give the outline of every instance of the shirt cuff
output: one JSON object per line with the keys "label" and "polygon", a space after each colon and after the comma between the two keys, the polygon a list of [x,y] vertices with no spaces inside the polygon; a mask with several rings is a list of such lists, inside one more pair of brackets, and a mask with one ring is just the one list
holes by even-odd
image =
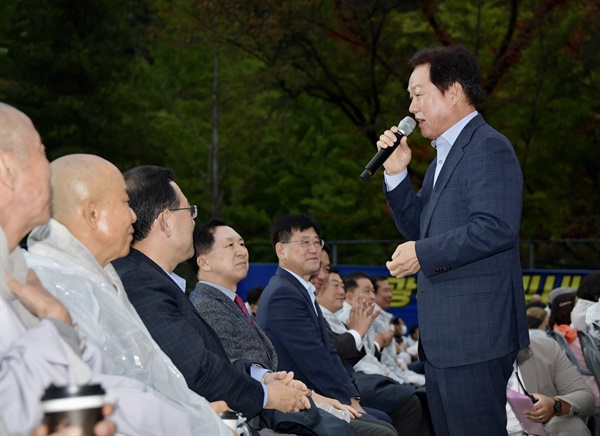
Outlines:
{"label": "shirt cuff", "polygon": [[363,341],[359,333],[356,330],[352,329],[348,330],[348,331],[354,338],[356,346],[356,349],[360,351],[361,350],[363,345]]}
{"label": "shirt cuff", "polygon": [[268,391],[266,387],[261,381],[266,373],[271,372],[270,370],[256,366],[251,366],[250,370],[251,374],[250,374],[252,378],[260,382],[264,393],[263,408],[265,407],[268,401]]}
{"label": "shirt cuff", "polygon": [[391,191],[394,189],[407,177],[408,173],[407,169],[404,170],[404,171],[398,174],[394,175],[388,175],[386,170],[385,172],[384,170],[384,180],[387,192]]}
{"label": "shirt cuff", "polygon": [[377,350],[377,352],[381,352],[381,346],[377,343],[379,342],[374,341],[373,343]]}

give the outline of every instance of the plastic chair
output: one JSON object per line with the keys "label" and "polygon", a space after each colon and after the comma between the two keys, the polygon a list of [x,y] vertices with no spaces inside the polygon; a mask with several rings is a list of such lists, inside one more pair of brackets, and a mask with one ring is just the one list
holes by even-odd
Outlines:
{"label": "plastic chair", "polygon": [[[567,341],[563,336],[556,332],[552,330],[548,330],[547,335],[552,338],[558,343],[569,359],[581,374],[586,375],[593,375],[593,372],[589,369],[583,369],[579,360],[570,347]],[[587,368],[591,368],[589,364]],[[583,349],[583,344],[581,344],[581,345]]]}
{"label": "plastic chair", "polygon": [[[577,333],[583,354],[587,367],[591,369],[599,389],[600,389],[600,352],[593,338],[586,332],[579,331]],[[596,407],[594,411],[594,436],[600,436],[600,407]]]}

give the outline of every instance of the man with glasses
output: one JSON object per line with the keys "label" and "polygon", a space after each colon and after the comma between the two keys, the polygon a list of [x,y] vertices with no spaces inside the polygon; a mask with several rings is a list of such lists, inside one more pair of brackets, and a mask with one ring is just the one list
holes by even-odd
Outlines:
{"label": "man with glasses", "polygon": [[[348,376],[339,356],[330,341],[324,319],[314,295],[315,288],[309,281],[311,275],[319,270],[320,266],[323,241],[319,236],[320,226],[315,220],[304,214],[283,216],[274,221],[271,231],[271,240],[279,261],[279,267],[262,293],[257,314],[257,321],[272,342],[277,353],[279,370],[293,371],[296,377],[320,395],[337,399],[341,403],[349,405],[362,414],[362,418],[350,420],[357,433],[363,435],[393,435],[397,433],[392,426],[369,415],[359,402],[360,395]],[[374,413],[391,423],[390,418],[382,412],[370,409],[368,413]]]}
{"label": "man with glasses", "polygon": [[[176,406],[182,411],[168,410],[169,405],[162,401],[153,406],[154,398],[137,399],[138,414],[127,417],[135,424],[133,433],[210,433],[227,434],[227,429],[205,399],[189,390],[179,371],[154,341],[126,297],[122,284],[109,262],[128,254],[132,238],[136,216],[130,208],[124,178],[117,167],[100,157],[86,154],[76,154],[61,157],[52,162],[52,217],[49,222],[33,229],[27,241],[29,252],[25,254],[28,265],[34,270],[43,284],[68,310],[80,333],[85,335],[87,341],[101,350],[104,370],[107,374],[129,377],[143,383],[144,389]],[[165,422],[162,426],[157,424],[161,416]],[[152,419],[145,416],[150,412]],[[118,430],[128,433],[125,428]],[[186,424],[189,419],[193,425]]]}
{"label": "man with glasses", "polygon": [[117,260],[113,264],[122,281],[128,296],[152,336],[181,372],[190,388],[210,401],[225,400],[231,408],[242,413],[249,419],[254,417],[264,408],[290,412],[310,407],[306,387],[285,372],[273,373],[248,362],[231,363],[220,340],[209,324],[201,317],[185,294],[185,281],[172,273],[177,265],[193,256],[193,237],[195,206],[190,206],[188,200],[173,179],[173,174],[169,169],[153,166],[140,166],[124,173],[130,204],[137,216],[134,228],[132,247],[128,256]]}
{"label": "man with glasses", "polygon": [[[200,314],[211,326],[219,336],[227,353],[231,359],[243,359],[252,361],[274,371],[277,371],[277,357],[273,345],[251,316],[237,293],[238,283],[246,277],[249,269],[249,252],[242,236],[220,219],[214,219],[194,230],[194,240],[195,254],[190,263],[199,280],[191,294],[190,299]],[[280,423],[276,428],[286,428],[285,432],[305,434],[306,426],[316,434],[343,436],[355,434],[350,425],[329,413],[316,407],[310,410],[297,413],[280,414],[275,412],[273,418]],[[353,412],[348,406],[341,405],[338,401],[312,393],[312,399],[316,403],[326,403],[337,409]]]}

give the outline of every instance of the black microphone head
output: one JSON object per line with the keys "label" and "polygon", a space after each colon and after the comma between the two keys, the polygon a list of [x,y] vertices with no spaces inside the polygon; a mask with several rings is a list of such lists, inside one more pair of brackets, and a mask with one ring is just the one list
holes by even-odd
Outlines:
{"label": "black microphone head", "polygon": [[415,120],[409,116],[408,116],[403,119],[402,119],[398,125],[398,130],[405,136],[407,136],[411,134],[414,130],[417,124]]}

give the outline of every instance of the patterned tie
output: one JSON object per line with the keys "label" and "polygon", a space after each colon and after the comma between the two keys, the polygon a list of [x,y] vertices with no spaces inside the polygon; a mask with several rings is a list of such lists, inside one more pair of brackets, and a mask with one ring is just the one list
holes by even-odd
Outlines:
{"label": "patterned tie", "polygon": [[254,320],[253,319],[250,315],[242,299],[242,298],[237,295],[236,295],[234,299],[234,301],[236,304],[252,324],[254,324]]}

